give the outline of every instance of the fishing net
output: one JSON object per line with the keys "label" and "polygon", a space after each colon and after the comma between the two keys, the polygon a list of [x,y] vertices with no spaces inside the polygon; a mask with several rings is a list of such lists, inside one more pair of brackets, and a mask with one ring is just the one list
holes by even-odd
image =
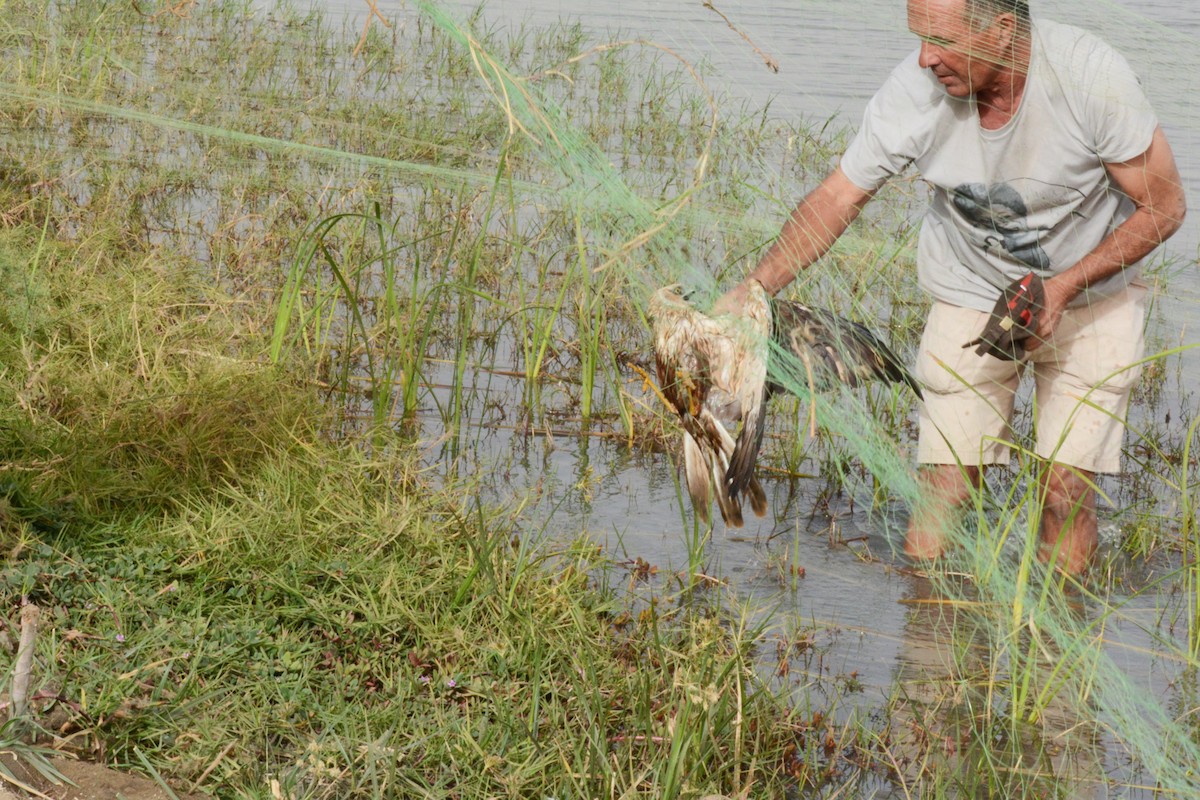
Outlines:
{"label": "fishing net", "polygon": [[[695,4],[686,23],[623,36],[572,22],[523,24],[523,7],[351,3],[339,11],[236,3],[52,3],[4,3],[3,178],[28,188],[29,201],[3,214],[58,221],[61,236],[84,232],[94,215],[122,214],[129,234],[153,242],[233,295],[276,311],[262,321],[264,359],[303,353],[350,425],[414,425],[447,472],[491,470],[510,477],[512,463],[487,465],[496,431],[612,440],[645,464],[646,479],[678,488],[670,458],[678,430],[652,390],[646,300],[658,286],[682,282],[704,308],[745,274],[772,241],[795,201],[823,177],[847,143],[863,104],[891,66],[854,71],[856,47],[912,48],[899,2],[865,21],[845,3],[807,2],[776,9],[753,3]],[[1046,740],[1084,729],[1107,742],[1099,773],[1084,771],[1087,786],[1187,797],[1200,793],[1193,679],[1200,639],[1196,586],[1194,354],[1186,324],[1197,317],[1196,237],[1186,229],[1147,265],[1154,294],[1145,377],[1137,389],[1125,447],[1132,474],[1100,482],[1103,524],[1129,540],[1154,540],[1152,565],[1131,589],[1112,577],[1080,585],[1048,575],[1036,558],[1039,464],[1018,439],[1013,467],[990,474],[953,534],[956,548],[930,575],[920,608],[953,609],[951,660],[937,667],[972,711],[963,739],[981,743],[994,774],[1019,775],[992,736],[1044,729]],[[891,545],[895,562],[909,512],[920,502],[914,478],[915,398],[906,388],[881,386],[813,393],[802,368],[776,347],[773,374],[791,394],[773,402],[760,477],[830,503],[820,484],[853,505],[855,523]],[[925,193],[917,175],[905,173],[890,182],[829,254],[788,288],[787,295],[868,325],[911,363],[928,304],[915,279],[915,234]],[[1130,57],[1178,154],[1186,186],[1193,195],[1200,117],[1190,84],[1200,69],[1195,34],[1115,4],[1046,2],[1033,11],[1094,30]],[[541,526],[584,506],[608,479],[585,468],[572,476],[557,468],[525,480],[543,493]],[[809,115],[781,116],[769,101],[712,87],[736,64],[807,100]],[[841,69],[857,107],[807,87],[805,75]],[[796,42],[770,26],[771,15],[807,18],[829,38]],[[663,516],[685,538],[694,521],[684,493]],[[1122,657],[1124,636],[1154,651],[1144,662]],[[1031,422],[1026,390],[1014,425],[1023,437]],[[896,709],[917,709],[920,699],[904,693]]]}

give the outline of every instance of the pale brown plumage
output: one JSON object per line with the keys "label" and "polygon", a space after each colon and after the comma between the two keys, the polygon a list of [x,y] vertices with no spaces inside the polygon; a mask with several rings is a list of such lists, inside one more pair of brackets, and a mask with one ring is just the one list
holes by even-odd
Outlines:
{"label": "pale brown plumage", "polygon": [[[824,310],[785,300],[772,301],[760,283],[749,281],[747,298],[740,314],[708,317],[693,307],[674,285],[661,288],[651,298],[648,311],[653,323],[657,375],[664,396],[677,413],[684,431],[684,470],[689,493],[697,514],[707,523],[714,498],[728,527],[743,526],[740,495],[746,494],[756,515],[764,516],[767,509],[765,495],[753,472],[763,436],[767,398],[792,386],[822,389],[838,382],[855,386],[861,381],[874,379],[906,383],[920,396],[919,386],[896,355],[866,327]],[[767,367],[771,346],[777,348],[774,378],[768,380]],[[736,443],[724,424],[741,424]]]}
{"label": "pale brown plumage", "polygon": [[[760,285],[754,284],[741,315],[709,317],[699,312],[681,295],[679,285],[663,287],[652,296],[648,310],[654,326],[654,346],[658,378],[663,394],[678,414],[684,433],[684,471],[688,490],[697,514],[707,523],[714,498],[728,527],[743,526],[740,495],[745,492],[756,515],[764,517],[767,507],[765,493],[754,475],[755,458],[763,436],[767,354],[771,332],[770,300]],[[736,443],[723,423],[742,424]]]}

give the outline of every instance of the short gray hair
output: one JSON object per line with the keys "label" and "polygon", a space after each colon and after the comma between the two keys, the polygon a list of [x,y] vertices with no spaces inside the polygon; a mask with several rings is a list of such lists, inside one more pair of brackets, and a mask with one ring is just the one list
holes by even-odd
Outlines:
{"label": "short gray hair", "polygon": [[1009,13],[1014,15],[1019,29],[1028,30],[1030,23],[1030,12],[1028,0],[966,0],[965,9],[965,14],[968,24],[975,30],[986,28],[998,15]]}

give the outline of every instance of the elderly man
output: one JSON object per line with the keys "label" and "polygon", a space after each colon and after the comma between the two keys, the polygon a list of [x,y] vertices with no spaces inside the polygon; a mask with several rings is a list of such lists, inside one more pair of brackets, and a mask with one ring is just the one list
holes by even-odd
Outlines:
{"label": "elderly man", "polygon": [[[920,501],[910,520],[904,551],[918,559],[933,559],[945,552],[947,527],[980,481],[982,466],[1008,462],[1012,403],[1025,365],[1036,375],[1037,455],[1044,459],[1040,557],[1071,574],[1085,570],[1097,546],[1094,474],[1118,471],[1124,419],[1142,351],[1145,287],[1136,281],[1141,260],[1180,227],[1186,203],[1174,157],[1138,82],[1125,60],[1098,38],[1078,28],[1030,17],[1027,0],[908,0],[908,27],[921,41],[919,49],[896,68],[869,104],[861,127],[835,170],[801,202],[751,276],[775,294],[829,249],[886,180],[913,164],[931,190],[931,203],[921,227],[917,256],[919,283],[933,298],[915,369],[925,388],[918,444]],[[1003,288],[1032,273],[1040,290],[1021,360],[963,348],[984,330]],[[735,311],[747,291],[745,282],[718,300],[718,308]]]}

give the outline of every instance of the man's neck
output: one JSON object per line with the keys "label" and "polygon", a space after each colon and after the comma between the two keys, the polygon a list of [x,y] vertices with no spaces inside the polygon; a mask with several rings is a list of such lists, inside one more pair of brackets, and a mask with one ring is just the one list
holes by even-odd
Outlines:
{"label": "man's neck", "polygon": [[990,85],[976,93],[976,101],[981,125],[986,129],[996,129],[1003,126],[1015,115],[1019,107],[1027,81],[1031,50],[1029,38],[1024,37],[1014,44],[1013,53],[1007,65],[999,69]]}

